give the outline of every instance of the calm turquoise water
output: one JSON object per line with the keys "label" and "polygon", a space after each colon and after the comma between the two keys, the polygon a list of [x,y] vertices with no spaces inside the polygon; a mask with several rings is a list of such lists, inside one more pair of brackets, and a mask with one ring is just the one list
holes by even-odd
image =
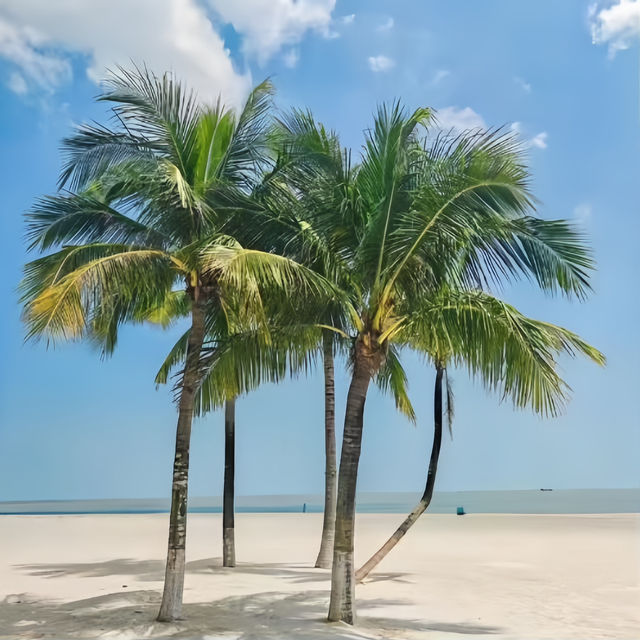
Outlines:
{"label": "calm turquoise water", "polygon": [[[462,506],[466,513],[529,513],[533,514],[584,513],[640,513],[640,489],[582,489],[544,491],[540,490],[437,492],[429,508],[430,513],[455,513],[457,507]],[[0,515],[17,514],[35,515],[54,514],[115,514],[166,513],[169,509],[169,499],[138,499],[112,500],[41,501],[37,502],[0,502]],[[246,496],[237,498],[236,511],[242,513],[301,513],[305,504],[307,513],[322,512],[322,497],[318,495],[276,495],[272,496]],[[407,493],[364,493],[358,496],[357,509],[359,513],[408,513],[419,498],[419,494]],[[209,498],[195,497],[190,500],[189,511],[193,513],[221,513],[221,498]]]}

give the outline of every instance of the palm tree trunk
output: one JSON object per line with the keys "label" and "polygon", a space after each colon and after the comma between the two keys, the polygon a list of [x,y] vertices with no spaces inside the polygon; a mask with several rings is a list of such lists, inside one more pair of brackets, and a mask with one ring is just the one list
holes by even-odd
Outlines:
{"label": "palm tree trunk", "polygon": [[360,337],[355,346],[353,374],[347,398],[338,482],[335,533],[330,603],[328,621],[343,621],[349,624],[355,624],[354,579],[353,553],[354,549],[355,502],[358,466],[361,448],[363,425],[363,415],[368,387],[373,373],[376,369],[372,361],[372,354],[369,348],[367,353]]}
{"label": "palm tree trunk", "polygon": [[332,559],[335,534],[336,507],[337,495],[336,487],[337,475],[335,425],[335,391],[333,347],[331,337],[325,334],[323,340],[324,389],[325,411],[325,489],[323,525],[320,549],[315,564],[316,568],[330,568]]}
{"label": "palm tree trunk", "polygon": [[190,439],[195,397],[199,380],[199,364],[205,330],[205,321],[204,301],[194,299],[192,305],[192,322],[189,337],[184,371],[180,395],[173,474],[168,548],[163,595],[157,621],[166,622],[173,621],[181,617],[185,566],[185,555]]}
{"label": "palm tree trunk", "polygon": [[235,398],[225,401],[225,458],[223,500],[223,567],[235,567],[236,563],[235,556],[234,516],[235,450]]}
{"label": "palm tree trunk", "polygon": [[361,583],[369,574],[386,556],[395,546],[428,507],[432,498],[434,488],[441,445],[443,416],[442,407],[442,386],[443,368],[437,365],[434,395],[434,435],[425,490],[419,502],[390,538],[384,544],[356,573],[356,581]]}

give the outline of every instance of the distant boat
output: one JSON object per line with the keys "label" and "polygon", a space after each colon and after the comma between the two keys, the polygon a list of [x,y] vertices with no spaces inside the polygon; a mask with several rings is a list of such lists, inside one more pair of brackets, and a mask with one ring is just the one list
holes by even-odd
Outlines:
{"label": "distant boat", "polygon": [[540,491],[551,491],[554,489],[548,488],[541,488]]}

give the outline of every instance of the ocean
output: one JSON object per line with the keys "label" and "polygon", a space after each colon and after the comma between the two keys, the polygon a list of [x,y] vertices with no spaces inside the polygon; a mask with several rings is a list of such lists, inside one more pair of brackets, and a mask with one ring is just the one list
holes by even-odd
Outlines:
{"label": "ocean", "polygon": [[[640,513],[640,489],[587,489],[436,492],[428,511],[432,513],[455,514],[458,506],[468,513],[549,514]],[[25,501],[0,502],[0,515],[124,514],[169,513],[169,499],[155,498],[151,499],[124,499]],[[240,496],[236,498],[236,513],[322,513],[322,495],[290,495]],[[408,493],[361,493],[357,499],[357,512],[362,513],[408,513],[418,501],[420,494]],[[222,509],[222,497],[192,497],[189,501],[189,513],[220,513]]]}

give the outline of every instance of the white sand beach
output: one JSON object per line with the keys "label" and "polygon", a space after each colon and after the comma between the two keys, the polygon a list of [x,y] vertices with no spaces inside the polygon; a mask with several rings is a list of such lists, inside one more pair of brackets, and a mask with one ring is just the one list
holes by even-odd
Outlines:
{"label": "white sand beach", "polygon": [[[640,516],[635,514],[607,515],[425,515],[357,593],[359,619],[357,627],[324,623],[328,602],[329,572],[312,568],[319,541],[321,514],[240,514],[236,516],[238,565],[234,570],[220,567],[221,527],[220,515],[190,515],[184,621],[168,625],[155,622],[162,584],[168,515],[1,516],[0,521],[0,638],[104,638],[126,640],[137,638],[278,639],[393,639],[477,637],[497,638],[640,638]],[[400,515],[358,515],[357,554],[359,561],[366,559],[402,519]]]}

